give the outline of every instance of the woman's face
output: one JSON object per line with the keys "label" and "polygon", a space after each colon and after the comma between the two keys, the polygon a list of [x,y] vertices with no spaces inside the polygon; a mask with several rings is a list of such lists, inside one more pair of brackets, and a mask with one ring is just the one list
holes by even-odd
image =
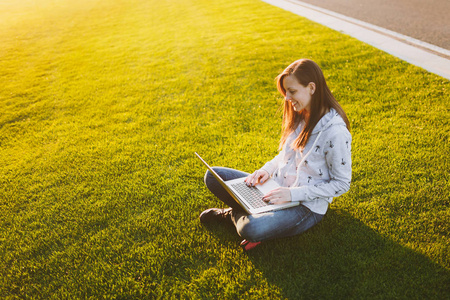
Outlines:
{"label": "woman's face", "polygon": [[294,75],[290,75],[283,78],[283,86],[286,92],[285,101],[289,101],[296,112],[300,111],[304,109],[310,112],[310,105],[313,92],[314,94],[315,84],[311,82],[306,87],[299,83]]}

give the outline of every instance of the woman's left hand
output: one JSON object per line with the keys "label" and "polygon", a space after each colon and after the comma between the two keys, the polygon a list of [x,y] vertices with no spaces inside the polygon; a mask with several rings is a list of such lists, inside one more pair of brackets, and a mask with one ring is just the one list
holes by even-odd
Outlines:
{"label": "woman's left hand", "polygon": [[290,189],[285,187],[279,187],[269,192],[263,197],[263,201],[267,202],[269,204],[280,204],[288,202],[291,202],[291,196]]}

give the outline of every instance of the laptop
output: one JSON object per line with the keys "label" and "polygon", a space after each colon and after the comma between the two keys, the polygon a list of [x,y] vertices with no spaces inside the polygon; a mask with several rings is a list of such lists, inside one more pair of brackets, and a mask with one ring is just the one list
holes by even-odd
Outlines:
{"label": "laptop", "polygon": [[279,187],[279,184],[272,179],[267,180],[263,185],[259,184],[254,187],[249,187],[244,181],[246,177],[225,181],[203,160],[197,152],[195,152],[196,156],[201,160],[212,174],[224,188],[248,214],[256,214],[271,211],[279,210],[299,205],[299,202],[289,202],[281,204],[269,204],[262,200],[263,196],[275,188]]}

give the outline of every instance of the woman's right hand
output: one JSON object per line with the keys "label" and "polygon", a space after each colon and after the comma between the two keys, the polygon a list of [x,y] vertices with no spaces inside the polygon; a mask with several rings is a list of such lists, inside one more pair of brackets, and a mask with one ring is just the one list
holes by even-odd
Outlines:
{"label": "woman's right hand", "polygon": [[247,177],[244,181],[245,181],[248,186],[255,186],[258,184],[262,184],[268,180],[270,176],[268,172],[260,169],[249,175]]}

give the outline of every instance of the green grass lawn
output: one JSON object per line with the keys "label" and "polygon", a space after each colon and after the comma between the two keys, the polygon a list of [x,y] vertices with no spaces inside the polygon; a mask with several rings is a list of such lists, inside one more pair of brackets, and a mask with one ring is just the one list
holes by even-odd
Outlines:
{"label": "green grass lawn", "polygon": [[[77,0],[1,1],[0,6],[0,240],[0,299],[125,299],[129,298],[244,299],[448,299],[450,295],[449,225],[450,115],[449,81],[411,65],[349,37],[257,0]],[[240,240],[233,228],[219,225],[201,226],[197,217],[203,209],[222,205],[203,185],[204,168],[194,155],[195,150],[211,163],[251,172],[276,155],[281,123],[280,106],[283,100],[276,91],[274,77],[293,61],[303,57],[313,59],[322,67],[329,85],[349,116],[353,138],[353,180],[350,192],[334,200],[327,215],[319,225],[301,236],[271,241],[245,255],[238,246]]]}

